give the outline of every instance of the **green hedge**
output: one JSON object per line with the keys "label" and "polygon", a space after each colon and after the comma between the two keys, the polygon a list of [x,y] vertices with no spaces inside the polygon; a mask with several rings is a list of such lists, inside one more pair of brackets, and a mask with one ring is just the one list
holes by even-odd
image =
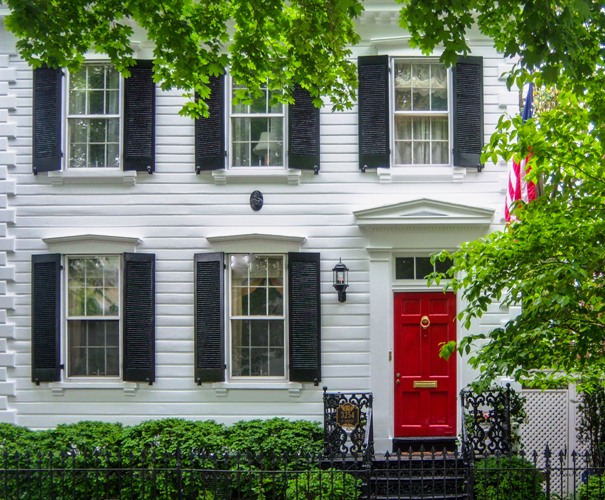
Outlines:
{"label": "green hedge", "polygon": [[178,417],[146,421],[134,426],[90,421],[61,425],[52,430],[33,431],[26,428],[7,424],[0,424],[0,498],[54,498],[67,491],[74,498],[86,498],[92,495],[104,498],[173,498],[180,492],[183,497],[210,500],[235,496],[247,498],[283,497],[294,498],[291,493],[301,487],[306,494],[299,498],[313,498],[313,491],[329,489],[335,495],[342,490],[353,491],[359,486],[353,476],[315,471],[309,476],[310,463],[307,459],[321,453],[323,445],[323,430],[319,423],[299,420],[293,421],[280,418],[239,422],[229,427],[213,421],[190,421]]}
{"label": "green hedge", "polygon": [[540,472],[533,463],[519,456],[503,456],[501,457],[494,457],[478,460],[475,465],[473,491],[475,500],[545,500],[546,496],[543,491],[544,478]]}

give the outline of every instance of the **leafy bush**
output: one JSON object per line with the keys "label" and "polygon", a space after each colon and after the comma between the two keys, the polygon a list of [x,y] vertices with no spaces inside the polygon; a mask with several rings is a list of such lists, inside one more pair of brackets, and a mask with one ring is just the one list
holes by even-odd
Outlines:
{"label": "leafy bush", "polygon": [[529,499],[542,500],[546,498],[542,488],[544,478],[532,462],[517,456],[508,457],[492,457],[477,461],[475,465],[474,483],[473,488],[476,500],[525,500]]}
{"label": "leafy bush", "polygon": [[362,481],[351,474],[342,471],[337,469],[331,469],[321,470],[317,469],[308,471],[299,475],[295,478],[288,480],[285,498],[288,500],[306,500],[343,498],[350,499],[356,499],[360,496]]}
{"label": "leafy bush", "polygon": [[235,493],[237,497],[283,497],[287,485],[285,476],[261,474],[260,470],[294,470],[300,467],[299,462],[304,462],[306,467],[308,458],[320,453],[323,447],[323,430],[319,423],[299,420],[293,421],[282,418],[274,418],[265,420],[240,421],[228,428],[227,444],[229,453],[244,454],[248,459],[245,464],[232,463],[231,468],[237,480],[233,482]]}
{"label": "leafy bush", "polygon": [[255,420],[238,422],[228,428],[227,444],[229,451],[244,452],[256,455],[262,454],[266,456],[274,455],[279,456],[284,454],[291,455],[311,453],[320,453],[323,448],[323,429],[319,423],[300,420],[293,421],[282,418],[274,418],[266,420]]}
{"label": "leafy bush", "polygon": [[581,485],[580,489],[577,492],[577,496],[578,500],[602,500],[605,496],[605,475],[593,475],[588,478],[587,483]]}
{"label": "leafy bush", "polygon": [[[122,455],[124,466],[129,467],[140,468],[141,472],[133,476],[122,490],[123,495],[139,498],[156,498],[160,493],[167,498],[176,497],[179,492],[186,497],[209,496],[204,493],[207,488],[206,477],[198,471],[210,465],[206,459],[208,454],[221,453],[225,446],[225,426],[212,421],[191,421],[179,418],[168,418],[146,421],[134,426],[125,428],[122,435]],[[174,471],[178,461],[183,469],[178,473]],[[149,482],[147,475],[152,475],[154,480]]]}

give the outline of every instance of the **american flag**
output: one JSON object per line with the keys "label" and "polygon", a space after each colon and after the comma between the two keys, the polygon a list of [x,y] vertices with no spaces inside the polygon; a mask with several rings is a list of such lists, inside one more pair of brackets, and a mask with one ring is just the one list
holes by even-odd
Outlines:
{"label": "american flag", "polygon": [[[511,213],[515,203],[520,200],[526,203],[530,202],[536,198],[536,187],[534,183],[525,179],[526,175],[529,171],[527,164],[531,156],[531,153],[519,162],[513,161],[512,167],[509,172],[508,186],[507,188],[505,208],[505,219],[508,223],[515,218]],[[533,83],[530,83],[522,115],[523,122],[532,117],[533,111]]]}

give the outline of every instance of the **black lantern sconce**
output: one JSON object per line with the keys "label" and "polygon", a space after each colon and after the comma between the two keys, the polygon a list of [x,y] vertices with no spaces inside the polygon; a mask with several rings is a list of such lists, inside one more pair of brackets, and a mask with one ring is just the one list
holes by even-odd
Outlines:
{"label": "black lantern sconce", "polygon": [[348,287],[348,273],[349,269],[342,262],[339,258],[339,263],[334,266],[333,270],[333,287],[337,290],[338,294],[338,301],[342,303],[346,301],[346,290]]}

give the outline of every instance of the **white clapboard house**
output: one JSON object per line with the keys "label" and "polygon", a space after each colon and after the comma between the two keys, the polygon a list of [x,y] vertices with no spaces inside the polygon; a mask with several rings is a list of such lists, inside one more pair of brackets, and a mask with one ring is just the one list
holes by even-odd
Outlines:
{"label": "white clapboard house", "polygon": [[[507,91],[502,73],[511,66],[479,33],[469,40],[473,51],[450,70],[411,47],[399,24],[396,4],[372,0],[358,22],[361,41],[353,50],[359,73],[358,103],[348,112],[332,112],[330,103],[316,110],[305,91],[297,91],[293,106],[270,106],[268,94],[249,106],[231,104],[234,85],[228,72],[212,81],[211,118],[195,120],[178,115],[184,101],[178,91],[162,92],[151,80],[151,46],[143,40],[135,44],[138,63],[124,80],[101,54],[91,54],[79,72],[44,68],[32,70],[16,52],[14,37],[0,24],[0,420],[39,429],[82,420],[119,421],[129,425],[153,418],[213,419],[229,424],[241,419],[278,417],[323,420],[322,391],[372,392],[375,448],[387,449],[394,438],[453,437],[459,432],[458,392],[474,377],[462,359],[439,360],[438,343],[465,335],[464,327],[454,319],[461,306],[460,298],[423,279],[433,269],[429,255],[502,228],[507,165],[480,164],[480,152],[503,112],[518,112],[518,94]],[[508,318],[508,313],[495,308],[473,327],[484,330]],[[333,287],[334,269],[341,262],[347,269],[345,298]]]}

